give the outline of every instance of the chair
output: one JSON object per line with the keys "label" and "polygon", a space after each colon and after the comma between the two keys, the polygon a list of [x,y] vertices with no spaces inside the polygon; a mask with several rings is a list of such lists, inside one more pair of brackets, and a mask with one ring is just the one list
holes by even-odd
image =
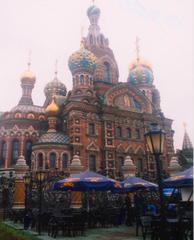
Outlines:
{"label": "chair", "polygon": [[151,234],[153,233],[152,228],[152,218],[149,216],[142,216],[140,217],[140,221],[142,232],[143,240],[147,239],[146,238],[147,234]]}
{"label": "chair", "polygon": [[79,213],[74,213],[73,216],[72,220],[71,231],[74,238],[77,235],[81,235],[82,237],[85,229],[85,221],[86,219],[85,214]]}

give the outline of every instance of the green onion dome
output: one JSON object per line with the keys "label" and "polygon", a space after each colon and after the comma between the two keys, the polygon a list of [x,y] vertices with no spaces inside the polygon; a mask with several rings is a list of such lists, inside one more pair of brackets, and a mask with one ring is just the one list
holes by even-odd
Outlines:
{"label": "green onion dome", "polygon": [[139,60],[130,64],[129,69],[128,82],[132,84],[152,84],[154,79],[153,73],[151,65],[147,62],[143,60]]}

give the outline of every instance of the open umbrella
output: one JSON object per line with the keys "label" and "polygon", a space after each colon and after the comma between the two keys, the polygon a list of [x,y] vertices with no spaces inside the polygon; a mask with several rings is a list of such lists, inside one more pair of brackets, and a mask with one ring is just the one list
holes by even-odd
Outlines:
{"label": "open umbrella", "polygon": [[180,172],[179,172],[175,175],[171,177],[164,180],[163,185],[165,187],[171,188],[175,188],[192,187],[193,185],[193,165],[192,167],[184,171]]}
{"label": "open umbrella", "polygon": [[101,191],[108,190],[112,190],[115,188],[122,188],[120,182],[114,180],[94,172],[90,171],[85,171],[85,172],[78,174],[73,174],[69,177],[59,181],[55,183],[53,187],[55,191],[56,190],[63,190],[82,191],[82,192],[94,190]]}
{"label": "open umbrella", "polygon": [[158,185],[151,182],[145,180],[141,178],[135,177],[128,177],[122,182],[121,183],[123,187],[123,191],[126,192],[132,192],[138,190],[147,189],[152,190],[156,190],[158,187]]}

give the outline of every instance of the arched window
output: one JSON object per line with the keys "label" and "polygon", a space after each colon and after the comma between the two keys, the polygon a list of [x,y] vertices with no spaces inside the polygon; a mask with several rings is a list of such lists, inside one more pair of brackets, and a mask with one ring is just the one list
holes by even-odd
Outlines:
{"label": "arched window", "polygon": [[15,165],[19,156],[19,141],[17,140],[13,140],[11,147],[11,164],[12,166]]}
{"label": "arched window", "polygon": [[80,83],[81,85],[84,84],[84,75],[81,75],[80,78]]}
{"label": "arched window", "polygon": [[89,169],[90,171],[94,171],[95,173],[96,169],[96,156],[94,155],[90,155],[89,158]]}
{"label": "arched window", "polygon": [[101,34],[100,39],[101,45],[103,45],[103,36]]}
{"label": "arched window", "polygon": [[65,169],[68,167],[68,155],[66,153],[62,155],[62,168]]}
{"label": "arched window", "polygon": [[117,127],[116,130],[116,137],[122,137],[122,131],[121,127]]}
{"label": "arched window", "polygon": [[50,168],[55,168],[56,166],[56,153],[51,153],[49,159],[50,164]]}
{"label": "arched window", "polygon": [[104,81],[109,82],[110,82],[110,64],[106,62],[103,64],[104,70]]}
{"label": "arched window", "polygon": [[88,127],[88,131],[89,135],[95,135],[95,124],[93,123],[89,123]]}
{"label": "arched window", "polygon": [[94,36],[90,35],[90,44],[93,44],[93,37]]}
{"label": "arched window", "polygon": [[141,137],[140,130],[138,129],[136,129],[136,139],[140,139]]}
{"label": "arched window", "polygon": [[25,157],[27,165],[31,168],[31,160],[32,146],[32,141],[30,140],[26,142],[25,147]]}
{"label": "arched window", "polygon": [[4,140],[1,144],[1,149],[0,162],[0,166],[4,166],[6,157],[6,150],[7,146],[5,141]]}
{"label": "arched window", "polygon": [[130,128],[126,128],[126,136],[129,140],[131,137],[131,129]]}
{"label": "arched window", "polygon": [[43,168],[43,154],[41,153],[38,154],[37,163],[37,168]]}

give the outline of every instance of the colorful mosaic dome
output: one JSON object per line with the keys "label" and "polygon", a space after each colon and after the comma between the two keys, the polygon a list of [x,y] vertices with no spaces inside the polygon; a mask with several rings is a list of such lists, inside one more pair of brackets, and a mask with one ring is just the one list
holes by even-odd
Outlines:
{"label": "colorful mosaic dome", "polygon": [[130,63],[129,70],[130,70],[128,78],[128,82],[134,84],[152,84],[154,79],[153,72],[150,64],[147,62],[143,60],[138,60],[140,61],[136,61],[131,64]]}
{"label": "colorful mosaic dome", "polygon": [[46,84],[45,89],[44,87],[44,92],[46,96],[51,96],[53,93],[58,96],[66,96],[67,90],[65,84],[64,84],[61,82],[55,77],[54,80]]}
{"label": "colorful mosaic dome", "polygon": [[38,141],[37,145],[38,144],[69,144],[70,141],[68,136],[63,134],[64,133],[56,132],[48,132],[44,134],[43,134]]}
{"label": "colorful mosaic dome", "polygon": [[96,68],[96,59],[95,55],[91,52],[84,48],[83,44],[82,43],[81,49],[72,54],[69,58],[68,64],[70,71],[74,74],[78,72],[87,72],[93,74]]}
{"label": "colorful mosaic dome", "polygon": [[87,11],[88,18],[89,17],[95,15],[99,16],[100,14],[100,9],[94,5],[93,5],[89,7]]}

